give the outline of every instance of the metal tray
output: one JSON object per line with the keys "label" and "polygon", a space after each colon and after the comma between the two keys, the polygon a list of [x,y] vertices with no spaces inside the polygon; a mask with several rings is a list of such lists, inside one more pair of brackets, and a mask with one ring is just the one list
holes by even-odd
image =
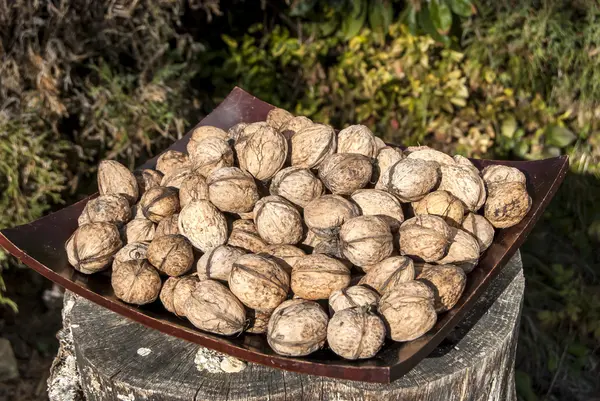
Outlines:
{"label": "metal tray", "polygon": [[[270,349],[264,336],[245,334],[232,338],[222,337],[197,330],[186,320],[181,319],[166,311],[158,301],[153,304],[141,307],[132,306],[119,301],[114,295],[107,272],[90,275],[80,274],[68,264],[64,246],[65,242],[77,227],[77,219],[87,202],[93,195],[77,203],[25,225],[0,231],[0,245],[28,266],[59,285],[100,305],[157,330],[248,361],[291,371],[343,379],[381,383],[388,383],[402,376],[433,351],[470,310],[489,284],[524,241],[563,181],[568,167],[568,157],[563,156],[539,161],[510,161],[472,160],[479,169],[494,164],[512,165],[524,172],[527,177],[528,189],[533,201],[532,208],[524,220],[516,226],[497,232],[494,242],[482,257],[478,266],[468,276],[466,288],[462,297],[453,309],[441,315],[433,329],[423,337],[407,343],[388,342],[374,359],[362,361],[345,361],[329,350],[322,350],[303,358],[294,358],[277,355]],[[218,107],[198,124],[216,126],[226,130],[237,123],[262,121],[273,106],[258,99],[236,87]],[[183,152],[191,134],[188,134],[169,148]],[[153,167],[157,158],[146,161],[142,167]]]}

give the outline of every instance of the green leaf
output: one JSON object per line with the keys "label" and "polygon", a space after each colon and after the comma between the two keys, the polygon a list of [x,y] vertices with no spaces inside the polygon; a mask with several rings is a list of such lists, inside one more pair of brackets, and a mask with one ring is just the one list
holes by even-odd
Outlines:
{"label": "green leaf", "polygon": [[470,17],[473,13],[473,7],[470,0],[449,0],[450,6],[453,12],[458,15],[464,17]]}
{"label": "green leaf", "polygon": [[371,0],[370,4],[369,15],[369,23],[372,30],[379,33],[387,34],[390,25],[392,21],[393,15],[393,7],[390,0]]}
{"label": "green leaf", "polygon": [[428,8],[423,8],[418,12],[417,16],[417,20],[421,29],[426,33],[430,35],[433,39],[446,45],[448,45],[450,42],[449,38],[440,34],[433,25],[431,17]]}
{"label": "green leaf", "polygon": [[449,31],[452,24],[452,14],[450,9],[444,0],[432,0],[429,4],[429,11],[432,23],[438,33],[442,35],[446,35]]}
{"label": "green leaf", "polygon": [[299,1],[295,1],[288,14],[293,17],[303,17],[307,15],[313,9],[317,2],[317,0],[303,0]]}
{"label": "green leaf", "polygon": [[340,22],[337,16],[333,16],[333,17],[320,24],[318,24],[319,29],[321,30],[321,34],[326,37],[334,33],[335,31],[339,26]]}
{"label": "green leaf", "polygon": [[509,138],[513,138],[514,134],[516,131],[517,127],[517,123],[515,117],[512,115],[508,115],[504,120],[502,123],[501,130],[502,135]]}
{"label": "green leaf", "polygon": [[352,0],[352,11],[346,15],[345,19],[342,22],[341,30],[344,40],[348,40],[357,35],[360,31],[364,25],[367,15],[367,7],[366,0]]}
{"label": "green leaf", "polygon": [[410,3],[402,13],[400,19],[402,21],[406,24],[409,30],[412,35],[416,35],[417,31],[417,11]]}
{"label": "green leaf", "polygon": [[528,374],[520,370],[517,370],[515,376],[517,393],[526,401],[537,401],[537,397],[533,388],[531,378]]}
{"label": "green leaf", "polygon": [[567,128],[556,125],[551,125],[547,127],[545,134],[545,141],[547,145],[563,148],[567,146],[576,140],[576,135],[571,131]]}

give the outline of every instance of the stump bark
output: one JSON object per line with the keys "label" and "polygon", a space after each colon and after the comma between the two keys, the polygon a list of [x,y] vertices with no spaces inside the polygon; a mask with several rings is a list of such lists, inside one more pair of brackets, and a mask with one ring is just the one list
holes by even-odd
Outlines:
{"label": "stump bark", "polygon": [[493,282],[470,314],[434,352],[403,377],[390,384],[377,384],[347,381],[293,373],[244,362],[145,327],[70,293],[66,293],[63,317],[64,326],[59,334],[61,348],[53,366],[49,382],[49,395],[51,400],[127,401],[140,400],[343,400],[422,400],[441,401],[488,400],[509,401],[516,400],[514,380],[514,360],[524,287],[521,258],[518,252]]}

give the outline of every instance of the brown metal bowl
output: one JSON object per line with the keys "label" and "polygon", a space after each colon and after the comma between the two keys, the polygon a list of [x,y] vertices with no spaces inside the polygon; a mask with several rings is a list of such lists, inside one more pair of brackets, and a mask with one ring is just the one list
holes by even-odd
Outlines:
{"label": "brown metal bowl", "polygon": [[[468,276],[467,285],[462,297],[453,309],[441,315],[434,328],[423,337],[407,343],[388,343],[373,359],[362,361],[345,361],[328,350],[323,350],[304,358],[291,358],[275,354],[268,345],[265,336],[244,334],[234,338],[226,338],[196,330],[190,323],[167,312],[158,302],[144,307],[137,307],[123,303],[114,296],[108,272],[89,275],[80,274],[69,265],[64,247],[65,242],[77,227],[77,219],[87,202],[93,195],[77,203],[25,225],[0,231],[0,245],[27,265],[49,279],[78,294],[118,313],[160,331],[248,361],[292,371],[350,380],[387,383],[399,378],[434,350],[470,310],[489,284],[524,241],[563,181],[568,167],[568,157],[561,157],[531,162],[480,160],[472,160],[479,169],[494,164],[502,164],[516,167],[525,173],[533,203],[530,211],[523,221],[514,227],[498,231],[492,245],[483,255],[477,267]],[[252,122],[265,120],[267,113],[274,107],[236,87],[218,107],[198,124],[216,126],[226,130],[239,122]],[[185,152],[190,133],[169,148]],[[146,162],[142,167],[154,167],[155,158]]]}

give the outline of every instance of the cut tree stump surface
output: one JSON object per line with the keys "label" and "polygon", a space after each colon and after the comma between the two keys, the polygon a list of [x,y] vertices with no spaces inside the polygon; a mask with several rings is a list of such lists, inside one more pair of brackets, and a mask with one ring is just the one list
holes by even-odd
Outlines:
{"label": "cut tree stump surface", "polygon": [[514,359],[524,287],[521,258],[518,252],[493,282],[469,315],[434,352],[403,377],[390,384],[377,384],[347,381],[293,373],[245,362],[148,328],[70,293],[66,294],[63,315],[64,326],[59,335],[61,346],[49,378],[49,396],[52,401],[88,400],[117,401],[150,400],[272,400],[428,400],[432,401],[477,400],[516,401],[514,382]]}

